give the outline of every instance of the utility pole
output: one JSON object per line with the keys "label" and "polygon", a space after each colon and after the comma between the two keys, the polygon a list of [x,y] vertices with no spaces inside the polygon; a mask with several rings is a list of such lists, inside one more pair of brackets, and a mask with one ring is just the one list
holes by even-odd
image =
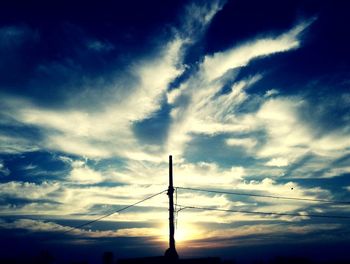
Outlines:
{"label": "utility pole", "polygon": [[172,157],[173,156],[169,155],[169,185],[167,194],[169,198],[169,247],[166,251],[165,253],[165,257],[167,257],[173,260],[177,260],[179,258],[175,247],[175,242],[174,235],[175,231],[174,226],[174,207],[173,196],[174,192],[173,181],[173,172],[172,161]]}

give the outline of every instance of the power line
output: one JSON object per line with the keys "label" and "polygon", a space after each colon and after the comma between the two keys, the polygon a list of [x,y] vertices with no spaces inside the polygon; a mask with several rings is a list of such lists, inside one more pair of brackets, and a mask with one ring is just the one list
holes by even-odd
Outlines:
{"label": "power line", "polygon": [[228,194],[246,196],[260,197],[267,198],[279,199],[292,200],[306,201],[317,202],[327,203],[338,204],[350,204],[350,201],[338,201],[334,200],[318,199],[306,198],[288,197],[284,196],[264,195],[260,194],[244,193],[236,192],[222,191],[210,190],[195,188],[180,187],[176,187],[176,188],[186,190],[196,191],[214,193],[224,194]]}
{"label": "power line", "polygon": [[217,208],[202,207],[194,206],[190,206],[177,204],[177,206],[181,207],[181,210],[190,209],[206,210],[211,211],[231,212],[238,213],[253,214],[268,215],[289,216],[307,217],[324,218],[348,219],[350,219],[350,217],[348,216],[330,215],[310,214],[306,215],[302,215],[294,213],[287,213],[267,212],[256,211],[238,210],[225,209]]}
{"label": "power line", "polygon": [[75,229],[79,229],[80,228],[98,221],[103,219],[116,213],[118,213],[127,209],[134,206],[146,201],[159,195],[167,191],[168,190],[163,190],[163,191],[147,197],[141,200],[130,205],[124,207],[115,211],[110,212],[100,217],[82,224],[75,226],[64,232],[62,233],[64,234],[69,232]]}

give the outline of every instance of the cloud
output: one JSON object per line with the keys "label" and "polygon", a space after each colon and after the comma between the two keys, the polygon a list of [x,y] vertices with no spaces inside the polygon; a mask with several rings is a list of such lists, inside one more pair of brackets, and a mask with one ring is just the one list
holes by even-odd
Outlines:
{"label": "cloud", "polygon": [[[301,33],[312,23],[312,19],[299,24],[290,30],[278,36],[259,38],[224,51],[217,52],[212,55],[206,55],[203,62],[199,64],[198,71],[176,89],[171,90],[167,96],[168,102],[173,104],[173,108],[171,114],[173,120],[172,127],[168,130],[177,132],[169,135],[168,144],[167,148],[177,155],[182,155],[186,142],[190,141],[191,137],[190,133],[200,133],[215,134],[222,133],[251,131],[254,124],[243,122],[235,113],[240,106],[251,99],[249,95],[244,91],[264,77],[260,74],[247,77],[239,81],[234,81],[237,75],[240,67],[246,66],[251,60],[274,54],[280,52],[286,52],[298,48],[300,44]],[[221,92],[222,88],[227,82],[231,82],[231,89],[225,93]]]}
{"label": "cloud", "polygon": [[275,89],[270,89],[272,90],[267,90],[265,93],[265,97],[269,97],[274,96],[279,94],[279,91]]}
{"label": "cloud", "polygon": [[168,148],[174,155],[181,156],[184,150],[185,144],[191,140],[191,133],[212,135],[231,132],[241,132],[250,129],[243,123],[235,120],[234,111],[241,103],[247,100],[248,96],[245,92],[247,88],[259,80],[261,76],[254,76],[234,84],[230,93],[218,95],[222,86],[220,83],[211,84],[203,83],[195,77],[181,87],[182,93],[179,97],[179,102],[174,104],[172,115],[173,122],[170,131],[177,131],[169,135],[168,142]]}
{"label": "cloud", "polygon": [[[157,161],[164,150],[139,141],[133,132],[133,124],[152,117],[162,107],[169,84],[184,72],[185,68],[183,64],[184,53],[188,43],[197,39],[197,34],[187,34],[190,28],[194,31],[204,31],[211,19],[222,7],[222,3],[218,1],[203,6],[195,5],[188,6],[187,16],[184,17],[184,24],[180,29],[174,30],[174,36],[165,42],[161,43],[157,51],[148,56],[142,57],[129,62],[125,72],[126,77],[116,69],[114,81],[107,84],[102,82],[103,87],[98,88],[108,92],[108,96],[104,104],[100,104],[96,107],[92,103],[86,104],[82,103],[93,95],[85,92],[78,94],[72,93],[68,100],[70,108],[60,109],[41,107],[28,100],[21,100],[7,96],[5,102],[8,116],[20,123],[36,127],[43,132],[43,138],[40,142],[40,148],[94,158],[105,158],[117,156],[132,159]],[[100,51],[111,48],[107,41],[93,40],[87,43],[88,48]],[[94,102],[99,95],[95,94]],[[68,57],[66,60],[74,64]]]}
{"label": "cloud", "polygon": [[[183,70],[180,65],[181,62],[183,39],[176,38],[164,47],[161,56],[158,56],[150,61],[142,62],[136,66],[134,70],[140,81],[140,88],[133,94],[131,100],[132,101],[127,103],[133,105],[126,109],[129,110],[132,106],[134,110],[129,113],[133,115],[130,117],[131,121],[141,120],[147,117],[152,113],[153,113],[161,107],[159,103],[167,88],[171,81],[181,74]],[[139,106],[136,109],[135,106]]]}
{"label": "cloud", "polygon": [[3,160],[0,159],[0,174],[4,175],[2,176],[6,176],[10,175],[11,172],[10,171],[5,165]]}
{"label": "cloud", "polygon": [[183,186],[203,186],[201,185],[221,187],[229,185],[233,185],[241,180],[245,175],[245,171],[243,167],[232,167],[228,169],[221,168],[215,163],[200,162],[195,164],[189,164],[176,162],[178,163],[175,167],[177,177],[176,178],[176,184]]}
{"label": "cloud", "polygon": [[280,167],[284,167],[288,165],[288,160],[283,158],[274,158],[272,159],[266,163],[266,166],[273,166]]}
{"label": "cloud", "polygon": [[[28,99],[15,98],[4,94],[1,105],[3,113],[10,119],[21,125],[38,129],[42,135],[38,140],[32,140],[24,135],[0,132],[1,153],[14,154],[38,150],[64,153],[59,159],[71,167],[62,178],[37,183],[14,181],[0,184],[2,214],[25,215],[47,215],[76,220],[90,220],[134,203],[166,188],[168,179],[166,157],[170,152],[175,156],[174,173],[176,186],[207,188],[256,194],[315,199],[330,199],[335,195],[320,187],[305,187],[292,178],[314,177],[332,177],[349,172],[349,166],[335,165],[334,161],[349,153],[349,126],[319,134],[300,114],[310,102],[301,94],[289,96],[282,93],[284,87],[264,87],[264,91],[255,92],[254,88],[265,77],[265,73],[248,74],[240,76],[242,68],[247,66],[253,61],[301,48],[303,34],[313,20],[307,20],[279,35],[271,35],[260,37],[212,54],[203,54],[196,65],[185,65],[187,49],[198,41],[217,12],[223,8],[223,2],[215,1],[210,4],[189,6],[182,25],[173,31],[174,35],[165,42],[159,41],[158,49],[147,56],[131,59],[124,70],[116,69],[110,79],[88,83],[81,93],[66,93],[68,107],[55,108],[39,105]],[[282,202],[268,198],[178,191],[177,199],[178,204],[237,210],[235,214],[224,212],[202,212],[186,209],[180,215],[183,224],[192,236],[244,237],[253,234],[279,233],[284,229],[275,222],[301,222],[308,219],[307,212],[330,212],[335,208],[294,201]],[[115,222],[138,222],[140,228],[128,228],[99,232],[73,231],[91,237],[114,236],[157,236],[159,229],[144,227],[147,220],[157,224],[167,218],[167,197],[165,193],[152,201],[141,204],[122,214],[111,215],[108,219]],[[157,145],[140,140],[134,130],[135,124],[154,118],[164,107],[170,111],[164,143]],[[23,228],[35,231],[66,231],[69,227],[49,222],[27,220],[16,221],[8,228]],[[231,224],[246,221],[265,222],[261,224],[211,233],[200,226],[206,223]],[[91,39],[83,47],[98,54],[112,51],[115,46],[107,41]],[[271,212],[295,212],[300,217],[248,215],[239,210]],[[40,74],[66,70],[63,64],[53,62],[37,68]],[[287,232],[306,233],[318,227],[306,225],[299,228],[290,228]],[[0,35],[9,35],[6,40],[19,41],[19,33],[0,30]],[[218,139],[206,144],[190,145],[200,138],[207,140]],[[301,159],[312,152],[314,157],[310,162],[302,163]],[[0,172],[5,175],[10,172],[1,160]],[[192,153],[205,153],[207,160]],[[180,79],[188,71],[192,73],[188,78]],[[115,160],[123,162],[109,167]],[[72,61],[71,67],[78,66]],[[198,232],[189,230],[198,228]],[[224,155],[229,162],[223,160]]]}
{"label": "cloud", "polygon": [[298,48],[300,44],[299,38],[301,33],[309,26],[312,21],[306,21],[296,26],[289,31],[277,37],[262,38],[252,41],[222,52],[218,52],[213,55],[205,57],[202,67],[203,72],[208,81],[211,81],[222,76],[224,74],[230,69],[246,66],[254,58],[265,56]]}
{"label": "cloud", "polygon": [[[161,190],[162,186],[152,185],[124,185],[115,187],[74,185],[68,183],[50,182],[45,182],[41,184],[11,182],[0,185],[1,194],[2,198],[11,197],[28,199],[28,203],[20,207],[2,207],[2,212],[6,214],[43,215],[60,216],[79,219],[81,214],[85,215],[85,219],[95,218],[108,212],[113,211],[142,199]],[[317,198],[332,197],[328,192],[319,188],[304,188],[296,183],[292,182],[280,184],[271,179],[265,179],[261,181],[242,181],[240,177],[244,177],[244,172],[242,168],[235,168],[225,171],[217,168],[212,164],[200,164],[196,166],[187,166],[175,167],[177,186],[204,186],[208,189],[208,184],[217,188],[226,188],[230,186],[229,190],[241,191],[281,196],[290,196],[298,198]],[[269,211],[281,212],[307,210],[308,203],[295,202],[287,202],[282,205],[274,200],[256,197],[234,200],[229,195],[219,194],[215,195],[182,190],[178,190],[178,204],[231,209],[255,210],[256,202],[261,203],[258,211]],[[138,208],[147,208],[148,212],[134,208],[122,214],[109,217],[111,221],[157,221],[161,219],[166,219],[167,198],[165,194],[156,199],[139,205]],[[229,223],[233,219],[231,214],[219,212],[211,212],[205,221]],[[262,220],[266,217],[239,214],[239,218],[236,214],[235,219],[246,220],[253,219]],[[194,218],[190,216],[183,221],[190,224]],[[48,201],[38,203],[39,199]]]}
{"label": "cloud", "polygon": [[334,167],[328,166],[328,168],[323,170],[322,173],[320,173],[323,178],[331,178],[336,177],[342,175],[350,174],[350,166],[344,166],[338,167],[332,166]]}
{"label": "cloud", "polygon": [[37,184],[28,182],[20,182],[10,181],[12,182],[2,183],[0,184],[1,196],[7,196],[19,198],[34,199],[48,198],[48,195],[54,192],[59,190],[60,186],[57,182],[48,182],[46,181],[41,184]]}
{"label": "cloud", "polygon": [[[183,206],[194,206],[224,209],[229,209],[237,212],[225,212],[193,210],[189,209],[185,211],[186,216],[181,216],[182,221],[188,224],[195,224],[193,218],[197,224],[200,222],[225,223],[231,223],[239,221],[299,221],[308,219],[307,214],[312,213],[317,214],[331,212],[335,207],[329,204],[325,206],[317,202],[290,200],[285,200],[254,196],[249,196],[249,194],[265,195],[306,199],[332,199],[332,194],[328,191],[319,187],[309,188],[303,186],[295,182],[280,183],[270,178],[266,178],[262,180],[239,180],[233,183],[221,186],[216,183],[209,185],[208,183],[203,189],[218,189],[224,192],[243,193],[248,195],[221,194],[221,193],[216,194],[198,191],[179,189],[176,198],[177,203]],[[246,211],[255,212],[253,211],[272,213],[270,212],[282,213],[286,212],[300,214],[300,216],[279,216],[241,213],[240,211]],[[200,185],[194,180],[186,186],[194,187]],[[219,178],[221,175],[213,176]],[[181,178],[180,174],[176,179]],[[199,214],[202,217],[198,218]]]}
{"label": "cloud", "polygon": [[103,179],[102,174],[96,171],[95,171],[87,166],[87,164],[83,161],[78,161],[78,160],[72,162],[72,169],[69,176],[70,181],[75,182],[73,183],[88,184],[97,183],[102,181]]}
{"label": "cloud", "polygon": [[116,236],[123,237],[123,236],[128,237],[141,237],[152,236],[156,236],[160,233],[158,229],[154,228],[123,228],[125,229],[121,229],[117,230],[116,235]]}
{"label": "cloud", "polygon": [[[300,242],[301,236],[305,239],[305,235],[310,234],[317,233],[320,231],[324,233],[340,229],[340,225],[334,224],[329,225],[327,224],[293,225],[288,226],[280,224],[256,224],[254,225],[245,225],[234,228],[229,228],[221,230],[213,230],[202,235],[203,239],[191,241],[188,244],[189,247],[198,247],[198,246],[211,248],[216,246],[225,247],[243,245],[259,245],[269,243],[273,244],[280,240],[280,236],[288,237],[290,242],[295,236]],[[265,240],[268,236],[268,241]]]}
{"label": "cloud", "polygon": [[24,229],[31,232],[42,232],[63,233],[69,231],[69,235],[91,238],[117,237],[154,237],[159,236],[159,230],[155,228],[123,228],[116,230],[101,231],[95,230],[91,230],[76,229],[72,230],[70,226],[61,225],[51,221],[47,221],[28,219],[19,219],[12,222],[0,222],[0,227],[8,229]]}
{"label": "cloud", "polygon": [[0,222],[0,224],[1,228],[14,229],[14,228],[19,229],[25,229],[36,232],[53,231],[66,231],[69,229],[57,224],[56,224],[52,222],[47,222],[29,219],[19,219],[9,223],[4,221]]}
{"label": "cloud", "polygon": [[[85,218],[95,218],[108,212],[115,211],[121,207],[129,205],[161,191],[164,186],[134,185],[131,184],[118,186],[98,186],[72,183],[72,182],[45,181],[41,183],[19,182],[12,181],[5,183],[0,183],[0,189],[1,193],[0,198],[2,199],[1,212],[6,215],[43,215],[58,216],[68,218],[81,219],[81,215],[85,215]],[[164,208],[167,206],[165,193],[152,201],[141,203],[138,207],[151,207],[154,209],[148,213],[137,211],[135,208],[121,217],[117,214],[108,218],[117,221],[140,221],[143,219],[157,220],[162,211],[160,208]]]}
{"label": "cloud", "polygon": [[12,136],[7,134],[3,135],[0,134],[0,152],[2,153],[13,154],[17,154],[39,150],[41,148],[37,144],[33,144],[31,140],[24,138],[16,136]]}
{"label": "cloud", "polygon": [[[256,192],[262,191],[266,194],[274,195],[279,196],[287,196],[296,198],[319,199],[325,198],[330,196],[329,192],[318,187],[310,188],[306,188],[301,186],[295,182],[291,181],[283,184],[281,184],[270,178],[266,178],[260,181],[252,180],[248,182],[241,182],[236,186],[241,190],[250,190]],[[264,200],[266,198],[260,198]],[[270,202],[274,202],[271,199]]]}
{"label": "cloud", "polygon": [[251,149],[256,146],[257,142],[255,139],[249,138],[230,138],[226,140],[227,145],[232,146],[241,146],[247,149]]}
{"label": "cloud", "polygon": [[168,85],[181,71],[177,65],[178,58],[181,57],[179,53],[182,45],[181,40],[174,40],[164,46],[162,51],[154,57],[139,62],[131,67],[131,71],[139,80],[137,86],[130,90],[123,100],[116,101],[93,113],[86,109],[62,110],[52,110],[39,107],[26,100],[13,99],[8,97],[5,102],[10,116],[19,122],[29,125],[38,127],[44,132],[46,137],[42,144],[46,148],[84,156],[97,157],[109,157],[114,155],[118,155],[143,159],[147,159],[147,155],[138,144],[132,133],[132,123],[148,117],[160,108],[160,102],[165,91]]}
{"label": "cloud", "polygon": [[3,49],[12,50],[21,46],[27,41],[34,41],[38,39],[39,38],[39,34],[33,30],[28,27],[24,26],[20,26],[13,25],[9,26],[0,27],[0,52],[2,48]]}
{"label": "cloud", "polygon": [[300,114],[303,108],[303,105],[307,103],[301,97],[279,97],[274,99],[270,99],[264,102],[264,103],[254,117],[252,115],[250,121],[264,128],[267,133],[268,142],[255,153],[260,157],[271,158],[270,162],[266,163],[271,165],[279,163],[285,166],[297,162],[299,158],[310,152],[316,154],[319,158],[304,164],[311,167],[307,172],[309,177],[313,175],[311,171],[319,170],[327,166],[331,160],[337,159],[347,153],[348,144],[346,143],[344,131],[331,131],[321,136],[313,132],[315,128],[304,122]]}
{"label": "cloud", "polygon": [[88,49],[98,52],[108,52],[113,50],[114,49],[114,45],[109,42],[107,42],[96,40],[90,40],[86,45]]}
{"label": "cloud", "polygon": [[226,1],[220,0],[215,0],[208,3],[201,3],[201,5],[195,3],[191,3],[186,6],[185,13],[182,26],[178,32],[187,42],[191,42],[195,41],[205,32],[206,28],[212,20],[215,15],[224,7]]}

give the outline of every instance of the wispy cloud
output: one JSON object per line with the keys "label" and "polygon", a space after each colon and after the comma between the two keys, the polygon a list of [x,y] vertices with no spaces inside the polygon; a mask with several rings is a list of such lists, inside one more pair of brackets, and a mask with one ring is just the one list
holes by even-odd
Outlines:
{"label": "wispy cloud", "polygon": [[[40,145],[48,149],[62,151],[73,154],[92,157],[105,157],[118,156],[142,160],[159,160],[152,147],[140,145],[132,131],[132,123],[151,117],[160,108],[169,84],[185,70],[182,63],[185,45],[193,35],[180,35],[178,30],[175,34],[167,43],[160,45],[159,51],[148,57],[137,59],[129,64],[128,73],[134,81],[126,82],[127,89],[121,89],[122,83],[118,80],[108,88],[110,94],[108,102],[98,109],[94,109],[93,113],[88,107],[69,110],[52,110],[37,106],[30,101],[7,98],[6,103],[10,116],[19,122],[40,128],[46,136]],[[203,7],[195,5],[188,8],[192,11],[188,15],[184,28],[193,28],[203,30],[214,15],[222,6],[218,1],[210,5]],[[85,99],[80,95],[70,99],[71,104],[81,105],[80,101]],[[105,47],[101,41],[90,47]],[[194,11],[199,15],[192,17]],[[162,149],[155,149],[158,153]]]}
{"label": "wispy cloud", "polygon": [[226,2],[227,1],[221,0],[216,0],[209,3],[200,3],[202,4],[195,3],[191,3],[186,7],[185,12],[184,18],[182,22],[182,27],[176,32],[179,34],[185,39],[190,42],[196,41],[199,36],[203,34],[215,15],[222,9]]}
{"label": "wispy cloud", "polygon": [[[234,82],[240,67],[246,66],[251,60],[281,52],[286,52],[300,47],[300,35],[310,24],[312,20],[299,24],[290,30],[278,36],[274,36],[263,38],[259,38],[224,51],[217,52],[212,55],[206,55],[203,62],[199,66],[199,70],[187,81],[181,84],[179,88],[168,93],[168,102],[173,104],[172,116],[173,120],[173,124],[170,130],[177,132],[169,135],[168,145],[168,149],[180,156],[183,152],[184,145],[191,139],[190,133],[206,133],[210,134],[230,132],[239,132],[252,130],[252,124],[242,121],[237,118],[236,109],[241,106],[244,102],[250,99],[245,90],[260,80],[264,76],[258,75],[242,80]],[[227,93],[219,93],[227,81],[232,81],[231,90]]]}
{"label": "wispy cloud", "polygon": [[97,52],[108,52],[113,50],[114,49],[114,45],[109,42],[102,41],[96,40],[92,40],[87,42],[87,48],[93,50]]}
{"label": "wispy cloud", "polygon": [[26,152],[39,150],[40,148],[41,147],[36,144],[32,144],[34,143],[30,140],[23,137],[10,135],[6,134],[0,134],[0,146],[1,153],[16,154],[18,154]]}
{"label": "wispy cloud", "polygon": [[[207,248],[241,246],[262,245],[279,243],[282,233],[284,237],[288,237],[290,242],[293,238],[300,241],[301,237],[305,238],[305,235],[316,233],[337,230],[341,227],[336,224],[328,225],[324,224],[314,225],[293,225],[287,226],[279,224],[268,225],[262,224],[257,224],[253,225],[245,225],[238,228],[230,228],[222,230],[215,230],[205,233],[203,232],[199,237],[204,239],[191,240],[186,243],[186,246],[193,249],[200,247]],[[265,240],[268,236],[268,241]]]}
{"label": "wispy cloud", "polygon": [[0,27],[0,48],[3,49],[8,49],[12,50],[16,48],[18,48],[22,45],[27,41],[35,41],[39,39],[39,34],[35,31],[28,27],[24,26],[21,26],[14,25],[10,26]]}
{"label": "wispy cloud", "polygon": [[0,227],[8,229],[24,229],[30,232],[48,232],[57,233],[70,231],[68,235],[90,238],[116,237],[135,237],[139,236],[148,237],[155,237],[159,236],[157,229],[153,228],[125,228],[114,231],[78,230],[80,229],[71,230],[71,227],[58,224],[53,222],[28,219],[20,219],[13,222],[0,222]]}
{"label": "wispy cloud", "polygon": [[311,21],[307,21],[300,24],[293,28],[289,31],[279,36],[275,36],[264,38],[260,38],[253,41],[242,44],[240,46],[221,52],[216,53],[205,57],[202,67],[203,72],[208,81],[211,81],[222,76],[226,72],[230,69],[246,66],[252,59],[265,56],[268,56],[276,53],[283,52],[298,48],[300,45],[300,34],[310,25]]}
{"label": "wispy cloud", "polygon": [[81,184],[88,183],[97,183],[101,181],[102,181],[103,177],[102,176],[99,172],[95,171],[87,166],[83,161],[73,161],[72,164],[72,169],[69,177],[72,182],[77,183],[83,183]]}
{"label": "wispy cloud", "polygon": [[274,158],[272,159],[266,163],[267,166],[271,166],[284,167],[288,165],[288,160],[283,158]]}
{"label": "wispy cloud", "polygon": [[4,161],[0,159],[0,173],[4,176],[8,176],[10,174],[10,170],[5,166]]}
{"label": "wispy cloud", "polygon": [[49,182],[43,182],[42,184],[38,184],[26,182],[17,182],[11,181],[13,182],[9,182],[0,184],[0,187],[2,195],[7,196],[19,198],[36,199],[43,198],[47,198],[50,193],[57,191],[60,187],[61,186],[57,183]]}
{"label": "wispy cloud", "polygon": [[[30,125],[34,125],[45,131],[46,138],[42,143],[46,148],[63,151],[84,156],[99,157],[106,157],[114,155],[129,156],[138,159],[147,159],[147,154],[142,152],[142,147],[138,146],[132,132],[131,126],[133,122],[146,118],[159,108],[162,97],[168,85],[181,71],[177,66],[181,48],[181,40],[174,40],[164,46],[162,50],[155,57],[141,61],[133,65],[131,69],[132,74],[138,79],[137,85],[131,89],[128,94],[125,94],[125,98],[115,101],[96,112],[92,113],[87,109],[61,110],[52,110],[38,107],[28,101],[7,98],[7,106],[9,110],[9,115],[19,122]],[[18,147],[24,144],[17,144]]]}

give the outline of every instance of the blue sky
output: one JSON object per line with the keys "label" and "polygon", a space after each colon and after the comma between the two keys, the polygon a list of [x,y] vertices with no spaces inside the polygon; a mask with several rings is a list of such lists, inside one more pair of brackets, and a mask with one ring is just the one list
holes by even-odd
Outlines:
{"label": "blue sky", "polygon": [[[19,251],[29,255],[47,248],[62,259],[71,257],[92,259],[105,251],[110,250],[123,257],[163,254],[167,246],[167,198],[165,194],[122,213],[113,215],[100,222],[66,233],[72,227],[128,205],[167,188],[168,155],[173,154],[175,185],[177,186],[299,198],[350,201],[350,82],[349,21],[346,1],[239,1],[184,1],[74,2],[65,1],[41,2],[6,1],[0,4],[0,222],[1,242],[9,245],[1,250],[3,256],[13,256]],[[300,216],[272,216],[223,212],[183,210],[178,214],[177,243],[180,256],[204,255],[208,253],[236,258],[246,258],[247,252],[264,249],[261,257],[283,254],[292,246],[298,254],[315,257],[315,247],[331,249],[323,257],[339,256],[348,241],[349,227],[348,220],[311,218],[310,214],[350,216],[349,205],[316,203],[178,190],[178,203],[184,205],[257,212],[293,213]],[[31,248],[25,245],[33,240]]]}

